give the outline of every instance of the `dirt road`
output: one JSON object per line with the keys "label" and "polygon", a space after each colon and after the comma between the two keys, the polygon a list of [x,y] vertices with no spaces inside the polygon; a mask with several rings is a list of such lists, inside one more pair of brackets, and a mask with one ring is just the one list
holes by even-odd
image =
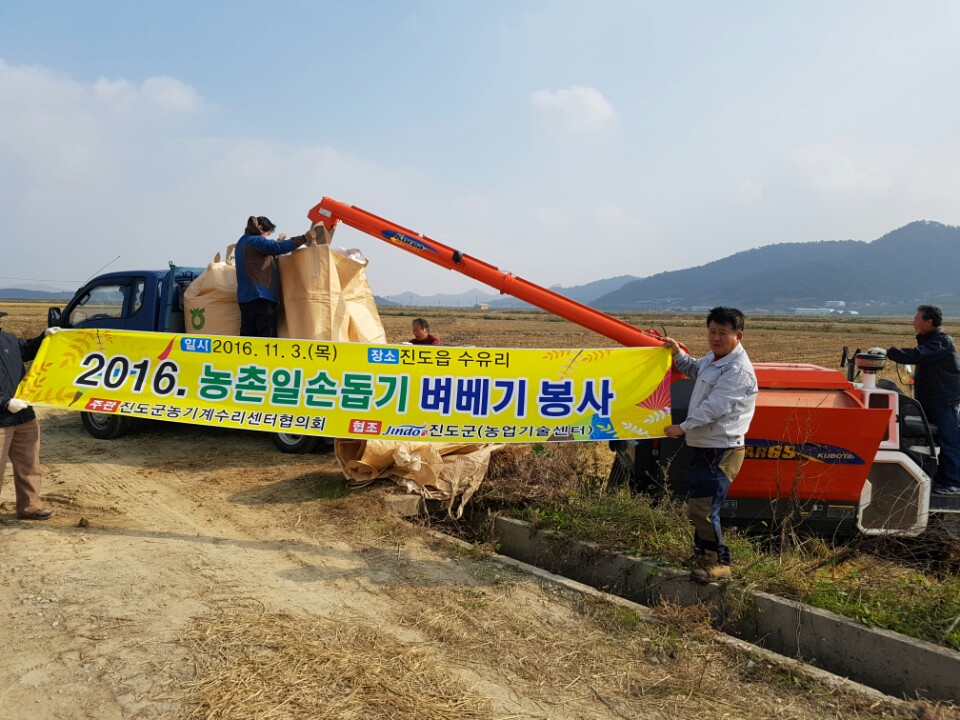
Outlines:
{"label": "dirt road", "polygon": [[41,414],[46,500],[57,512],[48,522],[16,521],[10,469],[0,497],[0,556],[3,562],[0,682],[0,718],[298,717],[397,718],[876,717],[865,702],[809,686],[711,642],[706,630],[690,635],[539,584],[480,557],[458,553],[409,524],[384,516],[373,491],[348,496],[331,455],[285,456],[276,452],[265,436],[166,424],[117,441],[95,441],[82,430],[78,414],[43,410]]}

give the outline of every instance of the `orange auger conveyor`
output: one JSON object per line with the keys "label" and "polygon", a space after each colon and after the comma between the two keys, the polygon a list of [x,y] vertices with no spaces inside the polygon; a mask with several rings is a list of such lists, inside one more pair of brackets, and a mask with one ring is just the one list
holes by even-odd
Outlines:
{"label": "orange auger conveyor", "polygon": [[436,265],[458,272],[496,289],[502,294],[507,294],[587,328],[629,347],[661,347],[661,336],[652,330],[642,330],[578,302],[530,282],[411,230],[402,227],[366,211],[326,197],[308,213],[309,220],[332,229],[338,221],[390,243]]}
{"label": "orange auger conveyor", "polygon": [[[755,415],[746,439],[747,461],[729,493],[722,514],[742,521],[768,521],[790,515],[827,532],[855,530],[870,534],[916,535],[926,527],[930,500],[929,462],[923,457],[935,458],[935,449],[918,449],[907,435],[908,426],[899,409],[908,402],[894,390],[876,388],[873,375],[862,385],[854,384],[839,371],[807,364],[755,363],[760,392]],[[443,267],[460,273],[630,347],[660,347],[663,336],[653,330],[643,330],[535,284],[366,211],[326,197],[307,214],[310,220],[332,229],[341,222]],[[651,485],[666,481],[675,494],[685,493],[684,462],[675,459],[685,449],[676,441],[660,440],[617,441],[618,462],[625,464],[634,486]],[[672,408],[675,423],[685,417],[691,382],[674,373]],[[669,466],[669,478],[661,478],[665,466]]]}

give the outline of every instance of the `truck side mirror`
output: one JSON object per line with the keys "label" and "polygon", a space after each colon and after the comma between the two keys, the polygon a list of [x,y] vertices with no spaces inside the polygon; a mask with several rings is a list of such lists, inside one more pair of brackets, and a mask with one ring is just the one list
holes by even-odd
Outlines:
{"label": "truck side mirror", "polygon": [[61,309],[57,307],[49,307],[47,315],[47,327],[59,327],[61,319]]}

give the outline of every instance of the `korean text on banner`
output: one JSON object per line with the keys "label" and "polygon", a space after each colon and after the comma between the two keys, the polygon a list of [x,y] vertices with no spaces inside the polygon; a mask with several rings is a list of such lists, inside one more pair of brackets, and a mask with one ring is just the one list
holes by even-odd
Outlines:
{"label": "korean text on banner", "polygon": [[48,336],[17,394],[32,404],[204,425],[362,439],[399,439],[446,442],[523,442],[604,440],[659,437],[670,422],[670,351],[659,348],[573,349],[497,349],[391,345],[96,330],[69,330]]}

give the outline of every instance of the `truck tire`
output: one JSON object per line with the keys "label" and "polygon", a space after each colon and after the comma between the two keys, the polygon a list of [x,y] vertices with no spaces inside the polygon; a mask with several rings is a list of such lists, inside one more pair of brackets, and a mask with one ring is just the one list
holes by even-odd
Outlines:
{"label": "truck tire", "polygon": [[90,435],[98,439],[108,440],[118,438],[130,432],[132,425],[131,419],[121,415],[104,413],[82,412],[81,419],[84,427]]}
{"label": "truck tire", "polygon": [[290,433],[271,433],[271,437],[276,448],[284,453],[295,454],[305,454],[314,450],[322,439],[315,436]]}

